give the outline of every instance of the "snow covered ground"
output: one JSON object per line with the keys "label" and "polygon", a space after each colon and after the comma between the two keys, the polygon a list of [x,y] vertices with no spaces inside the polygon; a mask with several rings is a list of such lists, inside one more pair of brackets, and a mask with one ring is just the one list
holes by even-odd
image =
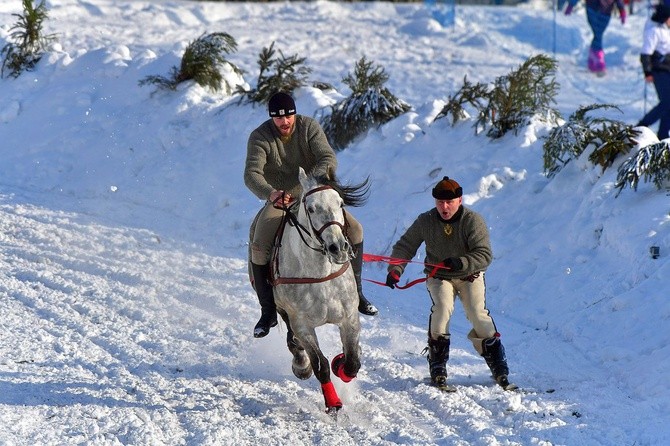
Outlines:
{"label": "snow covered ground", "polygon": [[[495,141],[474,133],[471,120],[451,127],[446,120],[432,121],[447,97],[461,86],[465,75],[471,82],[492,82],[535,54],[546,53],[559,60],[557,107],[566,118],[581,105],[606,102],[622,108],[616,118],[634,124],[657,101],[652,87],[645,89],[639,64],[642,27],[648,13],[641,5],[623,27],[615,17],[605,35],[608,76],[596,79],[584,69],[590,36],[583,7],[567,18],[541,3],[511,7],[458,7],[455,27],[441,27],[421,4],[361,3],[204,3],[184,1],[50,0],[47,30],[58,34],[58,43],[33,72],[0,84],[0,445],[391,445],[662,445],[670,435],[668,375],[670,346],[670,192],[646,183],[615,198],[616,166],[603,173],[584,158],[571,163],[552,180],[542,173],[542,138],[550,129],[539,123]],[[204,32],[231,33],[239,49],[228,58],[245,71],[244,82],[256,85],[258,52],[272,43],[287,55],[306,56],[311,80],[332,83],[339,92],[303,88],[295,93],[299,112],[314,117],[348,92],[341,81],[363,55],[383,67],[390,77],[387,87],[414,109],[339,153],[339,176],[346,181],[373,180],[368,205],[352,211],[366,228],[366,252],[384,255],[417,214],[434,206],[428,190],[445,174],[457,179],[465,188],[465,203],[486,217],[496,258],[487,275],[489,305],[506,345],[512,380],[521,386],[520,392],[505,392],[493,384],[485,364],[466,339],[469,326],[459,305],[454,316],[449,374],[459,391],[446,395],[426,385],[425,347],[429,300],[422,284],[401,292],[365,282],[366,295],[381,309],[377,318],[362,317],[362,368],[357,379],[346,385],[334,378],[345,406],[336,423],[326,415],[317,379],[301,381],[292,376],[283,325],[259,341],[250,335],[260,311],[246,274],[246,240],[251,219],[261,204],[242,184],[247,134],[267,117],[262,107],[239,106],[236,98],[188,83],[167,94],[137,83],[148,74],[166,75],[179,62],[185,46]],[[4,46],[22,2],[15,0],[0,3],[0,45]],[[339,337],[333,326],[319,329],[323,351],[330,357],[340,352]],[[365,264],[364,279],[384,280],[385,264]],[[420,268],[411,266],[403,279],[420,278]],[[651,259],[649,246],[660,246],[660,258]]]}

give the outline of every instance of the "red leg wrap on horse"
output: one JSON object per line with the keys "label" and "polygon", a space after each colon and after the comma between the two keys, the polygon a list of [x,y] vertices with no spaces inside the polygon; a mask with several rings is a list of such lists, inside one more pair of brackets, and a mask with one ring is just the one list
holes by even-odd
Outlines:
{"label": "red leg wrap on horse", "polygon": [[329,408],[333,407],[337,408],[341,408],[342,404],[333,385],[332,381],[321,385],[322,390],[325,400],[326,407]]}
{"label": "red leg wrap on horse", "polygon": [[356,377],[354,376],[348,376],[344,371],[344,366],[345,360],[344,353],[342,353],[333,358],[331,365],[331,368],[334,374],[340,378],[343,382],[347,383]]}

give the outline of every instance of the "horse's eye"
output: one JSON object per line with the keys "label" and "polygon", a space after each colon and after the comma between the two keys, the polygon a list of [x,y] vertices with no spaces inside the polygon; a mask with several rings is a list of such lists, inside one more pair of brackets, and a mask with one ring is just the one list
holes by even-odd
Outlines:
{"label": "horse's eye", "polygon": [[310,214],[313,214],[315,212],[315,208],[313,206],[309,206],[307,209]]}

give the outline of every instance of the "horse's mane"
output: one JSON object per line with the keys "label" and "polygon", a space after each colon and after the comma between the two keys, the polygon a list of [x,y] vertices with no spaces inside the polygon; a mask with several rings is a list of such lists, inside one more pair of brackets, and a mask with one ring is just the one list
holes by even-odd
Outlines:
{"label": "horse's mane", "polygon": [[345,205],[349,206],[358,207],[363,205],[367,202],[370,185],[369,176],[363,182],[353,185],[340,183],[331,172],[329,176],[326,175],[313,178],[320,184],[330,186],[337,192],[343,200]]}

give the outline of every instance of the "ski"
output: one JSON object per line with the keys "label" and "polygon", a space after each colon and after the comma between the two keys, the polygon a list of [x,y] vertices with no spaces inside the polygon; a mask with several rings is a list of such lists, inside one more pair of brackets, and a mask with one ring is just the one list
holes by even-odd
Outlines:
{"label": "ski", "polygon": [[441,384],[433,383],[431,383],[432,386],[443,392],[448,393],[453,393],[457,391],[457,390],[456,386],[445,383]]}
{"label": "ski", "polygon": [[[452,393],[457,392],[458,387],[454,385],[446,383],[446,380],[440,382],[436,382],[432,381],[430,377],[426,377],[425,381],[428,385],[446,393]],[[506,377],[501,377],[496,381],[497,385],[501,387],[504,391],[522,391],[515,383],[510,383]]]}
{"label": "ski", "polygon": [[457,391],[457,387],[453,385],[447,383],[445,379],[438,382],[433,381],[429,376],[426,380],[426,381],[430,386],[435,388],[443,392],[448,393],[453,393]]}
{"label": "ski", "polygon": [[519,390],[519,387],[515,384],[513,383],[509,383],[505,385],[501,385],[502,388],[506,391],[514,391]]}
{"label": "ski", "polygon": [[506,391],[511,391],[518,390],[519,388],[516,384],[512,383],[510,383],[507,377],[508,376],[500,376],[496,381],[498,385],[504,389]]}

